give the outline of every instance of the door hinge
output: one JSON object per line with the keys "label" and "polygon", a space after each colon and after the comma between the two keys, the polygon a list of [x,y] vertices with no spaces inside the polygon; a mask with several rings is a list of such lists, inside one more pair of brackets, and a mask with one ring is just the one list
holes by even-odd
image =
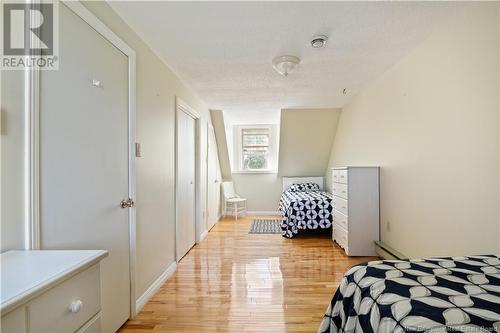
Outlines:
{"label": "door hinge", "polygon": [[135,156],[138,157],[142,157],[141,144],[137,142],[135,144]]}

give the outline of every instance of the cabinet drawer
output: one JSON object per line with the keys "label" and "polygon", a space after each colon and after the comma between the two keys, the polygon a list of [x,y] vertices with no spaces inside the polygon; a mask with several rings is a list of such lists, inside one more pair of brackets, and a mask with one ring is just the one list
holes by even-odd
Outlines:
{"label": "cabinet drawer", "polygon": [[338,226],[337,226],[334,228],[335,240],[339,245],[340,246],[346,250],[347,250],[348,244],[348,232],[342,228]]}
{"label": "cabinet drawer", "polygon": [[100,313],[81,328],[79,329],[77,333],[101,333],[101,318]]}
{"label": "cabinet drawer", "polygon": [[332,178],[334,182],[346,184],[348,183],[348,170],[346,169],[334,169]]}
{"label": "cabinet drawer", "polygon": [[345,215],[339,212],[334,209],[333,212],[333,217],[334,225],[340,226],[341,227],[346,230],[348,230],[348,217]]}
{"label": "cabinet drawer", "polygon": [[[29,324],[32,332],[43,333],[52,333],[57,331],[59,333],[74,332],[91,319],[96,314],[100,311],[100,290],[99,265],[94,265],[51,289],[29,303],[30,314],[29,319]],[[70,312],[70,305],[81,302],[81,307]]]}
{"label": "cabinet drawer", "polygon": [[332,188],[332,193],[337,196],[341,197],[345,199],[348,199],[348,188],[347,184],[335,183],[333,183]]}
{"label": "cabinet drawer", "polygon": [[1,317],[0,326],[2,333],[22,333],[26,332],[26,314],[25,307],[23,306],[19,308],[10,312],[6,315]]}
{"label": "cabinet drawer", "polygon": [[342,198],[335,196],[334,196],[332,200],[332,204],[333,208],[342,213],[348,216],[348,201]]}

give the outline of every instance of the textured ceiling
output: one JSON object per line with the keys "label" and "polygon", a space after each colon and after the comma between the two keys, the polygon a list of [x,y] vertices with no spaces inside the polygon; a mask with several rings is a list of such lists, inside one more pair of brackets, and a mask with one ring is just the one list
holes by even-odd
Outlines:
{"label": "textured ceiling", "polygon": [[[434,26],[463,4],[446,2],[208,2],[181,2],[109,1],[110,5],[156,52],[186,83],[190,85],[211,108],[233,112],[275,111],[282,108],[315,107],[341,107],[367,83],[383,73],[428,36]],[[282,77],[273,70],[271,62],[274,57],[285,53],[301,57],[301,64],[286,78]],[[329,36],[328,45],[322,49],[314,49],[308,44],[314,34],[325,34]],[[343,88],[347,89],[347,95],[342,94]]]}

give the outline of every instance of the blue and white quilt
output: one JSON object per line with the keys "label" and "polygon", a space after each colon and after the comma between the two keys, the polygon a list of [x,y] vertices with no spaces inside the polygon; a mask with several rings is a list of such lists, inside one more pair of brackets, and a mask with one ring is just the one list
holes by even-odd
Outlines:
{"label": "blue and white quilt", "polygon": [[282,194],[279,205],[279,210],[282,215],[282,234],[284,237],[291,238],[298,234],[300,229],[324,229],[332,227],[332,194],[325,192],[321,192],[316,184],[296,184],[291,187]]}
{"label": "blue and white quilt", "polygon": [[403,332],[500,332],[500,257],[492,255],[482,256],[451,257],[423,259],[374,261],[354,266],[346,273],[329,306],[318,331],[322,333],[353,332],[359,333],[378,332],[382,333]]}

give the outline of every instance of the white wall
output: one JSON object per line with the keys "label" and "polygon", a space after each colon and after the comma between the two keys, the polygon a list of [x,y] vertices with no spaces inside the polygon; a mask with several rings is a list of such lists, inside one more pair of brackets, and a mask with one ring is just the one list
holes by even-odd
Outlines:
{"label": "white wall", "polygon": [[[175,162],[174,158],[175,146],[175,97],[178,96],[202,116],[202,127],[206,128],[206,123],[211,121],[207,106],[185,85],[121,19],[105,2],[85,2],[83,4],[137,52],[137,91],[136,140],[141,143],[143,157],[136,159],[137,191],[137,260],[136,293],[138,298],[149,287],[174,260],[175,222]],[[200,215],[206,216],[206,212],[200,212]]]}
{"label": "white wall", "polygon": [[24,230],[24,223],[25,219],[24,212],[24,153],[25,133],[24,128],[25,124],[24,111],[24,71],[1,71],[1,141],[0,145],[1,153],[1,214],[0,218],[1,252],[11,249],[23,249],[25,245]]}
{"label": "white wall", "polygon": [[335,134],[338,120],[341,109],[333,108],[328,109],[283,109],[281,113],[281,128],[280,137],[279,172],[281,176],[323,176],[329,161],[330,151]]}
{"label": "white wall", "polygon": [[499,206],[499,52],[498,3],[470,5],[434,31],[430,37],[384,75],[371,84],[345,107],[341,114],[333,147],[330,166],[355,165],[381,165],[381,214],[382,240],[409,256],[455,255],[476,253],[498,253],[500,249],[498,240]]}
{"label": "white wall", "polygon": [[248,211],[253,212],[263,212],[270,213],[277,212],[282,186],[281,176],[275,173],[268,173],[264,174],[233,174],[232,177],[236,192],[242,197],[247,198]]}

